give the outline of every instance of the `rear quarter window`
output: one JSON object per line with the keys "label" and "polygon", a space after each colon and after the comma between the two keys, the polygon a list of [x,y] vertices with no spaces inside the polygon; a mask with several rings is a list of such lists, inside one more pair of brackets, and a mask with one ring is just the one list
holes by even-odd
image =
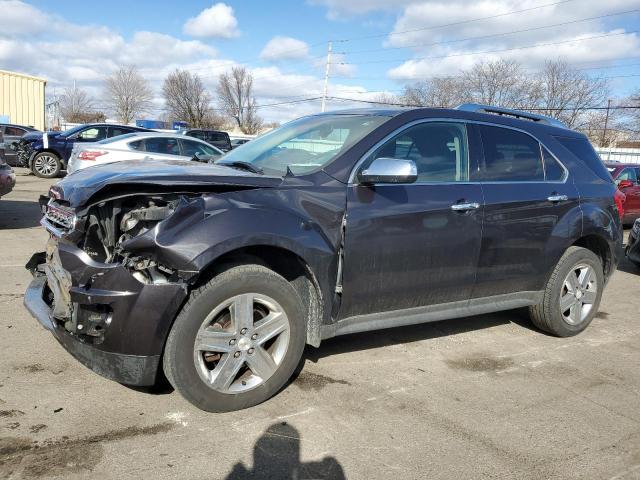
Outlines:
{"label": "rear quarter window", "polygon": [[590,143],[586,138],[562,137],[556,136],[555,139],[559,142],[576,157],[583,162],[597,175],[604,180],[608,181],[612,181],[612,177],[610,173],[603,163],[599,156]]}

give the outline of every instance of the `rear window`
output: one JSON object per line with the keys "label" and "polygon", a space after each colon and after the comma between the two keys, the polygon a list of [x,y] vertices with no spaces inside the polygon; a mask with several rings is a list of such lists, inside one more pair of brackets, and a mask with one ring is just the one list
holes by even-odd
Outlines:
{"label": "rear window", "polygon": [[604,180],[612,181],[611,175],[602,162],[599,156],[590,143],[586,138],[555,137],[560,143],[576,157],[582,161],[597,175]]}

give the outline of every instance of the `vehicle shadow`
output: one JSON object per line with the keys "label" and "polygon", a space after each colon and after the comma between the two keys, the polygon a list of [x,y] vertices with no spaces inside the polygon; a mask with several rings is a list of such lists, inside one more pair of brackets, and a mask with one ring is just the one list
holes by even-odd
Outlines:
{"label": "vehicle shadow", "polygon": [[42,215],[39,204],[35,201],[15,200],[0,199],[0,230],[6,230],[26,228],[38,226]]}
{"label": "vehicle shadow", "polygon": [[286,422],[271,424],[254,444],[253,455],[253,465],[250,469],[241,462],[237,463],[225,478],[227,480],[271,479],[346,479],[342,466],[334,457],[326,457],[316,462],[301,462],[300,456],[301,444],[301,437],[297,429]]}
{"label": "vehicle shadow", "polygon": [[305,358],[315,363],[325,357],[337,354],[378,348],[396,344],[400,344],[432,339],[514,323],[529,329],[538,331],[529,320],[526,308],[449,320],[398,327],[362,333],[339,336],[323,341],[319,348],[307,347],[305,351]]}

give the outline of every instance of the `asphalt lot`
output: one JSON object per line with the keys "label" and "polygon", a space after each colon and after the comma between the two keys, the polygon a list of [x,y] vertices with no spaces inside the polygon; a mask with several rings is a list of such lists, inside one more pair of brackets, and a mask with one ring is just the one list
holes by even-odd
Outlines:
{"label": "asphalt lot", "polygon": [[318,349],[308,348],[304,370],[285,391],[264,404],[245,411],[212,415],[196,410],[175,392],[150,393],[131,389],[97,376],[71,358],[22,306],[22,295],[31,277],[22,267],[33,252],[43,249],[47,234],[38,226],[39,210],[36,201],[50,184],[19,170],[15,191],[0,201],[0,478],[98,478],[102,479],[163,478],[207,479],[240,478],[338,478],[363,479],[395,477],[405,479],[516,478],[640,479],[640,271],[625,261],[609,283],[597,319],[581,336],[560,340],[535,331],[521,311],[508,312],[328,340]]}

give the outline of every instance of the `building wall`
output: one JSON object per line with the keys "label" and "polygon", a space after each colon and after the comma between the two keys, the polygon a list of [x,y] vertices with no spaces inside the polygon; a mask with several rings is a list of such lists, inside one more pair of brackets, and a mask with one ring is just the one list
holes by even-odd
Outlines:
{"label": "building wall", "polygon": [[0,117],[8,117],[10,123],[34,127],[40,130],[45,130],[45,89],[46,81],[43,79],[8,71],[0,70]]}

